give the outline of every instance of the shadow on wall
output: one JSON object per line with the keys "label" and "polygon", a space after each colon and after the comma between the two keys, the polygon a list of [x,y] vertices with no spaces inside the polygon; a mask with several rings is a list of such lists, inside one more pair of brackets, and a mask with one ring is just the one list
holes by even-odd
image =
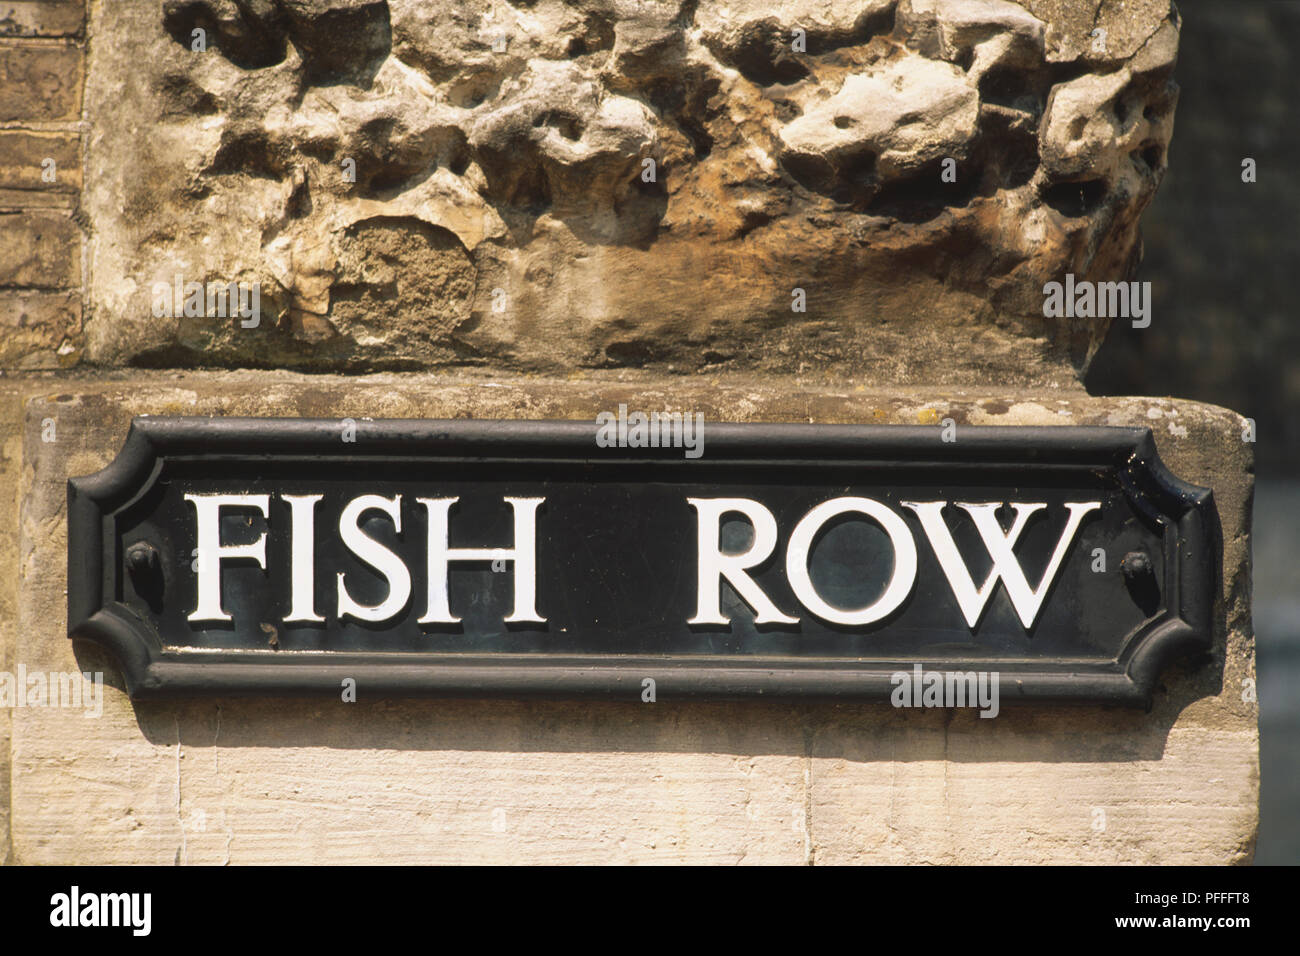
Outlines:
{"label": "shadow on wall", "polygon": [[[1112,705],[1022,706],[1005,702],[995,719],[982,719],[976,709],[901,709],[884,702],[787,700],[713,701],[660,699],[653,703],[606,700],[473,700],[456,698],[366,701],[363,687],[355,703],[319,698],[220,698],[135,702],[134,707],[139,730],[154,745],[192,748],[241,747],[536,753],[715,753],[830,757],[856,761],[1057,762],[1080,763],[1161,760],[1170,729],[1186,706],[1222,692],[1222,659],[1195,666],[1195,661],[1169,666],[1156,690],[1151,712]],[[77,640],[74,651],[81,671],[104,671],[106,684],[126,693],[115,664],[96,646]],[[1215,644],[1222,647],[1222,609]]]}

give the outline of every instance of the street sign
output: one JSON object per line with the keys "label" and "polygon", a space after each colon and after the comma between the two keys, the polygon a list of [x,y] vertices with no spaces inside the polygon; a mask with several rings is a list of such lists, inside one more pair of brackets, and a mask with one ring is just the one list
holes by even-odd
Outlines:
{"label": "street sign", "polygon": [[667,441],[652,448],[602,440],[601,422],[243,419],[137,418],[116,462],[69,485],[69,633],[106,647],[119,661],[132,696],[334,694],[349,680],[361,695],[574,696],[704,696],[796,695],[889,698],[904,671],[997,673],[1002,700],[1148,701],[1160,669],[1173,657],[1209,649],[1218,571],[1218,521],[1210,491],[1179,482],[1162,467],[1147,429],[967,427],[953,441],[933,427],[710,423],[693,458]]}

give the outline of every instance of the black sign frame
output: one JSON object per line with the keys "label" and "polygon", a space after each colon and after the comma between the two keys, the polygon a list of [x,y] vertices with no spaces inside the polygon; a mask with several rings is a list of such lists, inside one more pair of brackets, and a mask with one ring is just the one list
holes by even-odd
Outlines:
{"label": "black sign frame", "polygon": [[[609,697],[639,700],[645,677],[655,679],[657,697],[836,697],[887,699],[892,688],[890,675],[915,663],[910,660],[868,661],[652,656],[564,656],[377,654],[325,651],[319,654],[243,655],[235,651],[169,651],[152,624],[112,596],[122,593],[124,543],[114,531],[114,515],[138,501],[170,460],[200,461],[217,473],[232,463],[297,461],[318,468],[345,461],[395,466],[413,460],[494,462],[525,469],[532,463],[609,461],[671,463],[686,475],[695,464],[677,449],[598,449],[593,422],[492,420],[356,420],[356,441],[340,443],[341,419],[141,417],[134,420],[118,458],[98,474],[68,481],[68,632],[105,648],[118,662],[133,699],[203,695],[338,695],[342,680],[351,678],[366,697],[465,696]],[[911,469],[962,469],[999,476],[1055,469],[1108,470],[1116,475],[1130,503],[1164,528],[1162,604],[1113,660],[1017,662],[971,658],[924,659],[925,669],[946,671],[999,670],[1004,701],[1090,701],[1148,706],[1161,670],[1174,658],[1205,653],[1211,646],[1221,558],[1219,522],[1211,491],[1176,479],[1161,463],[1149,428],[963,426],[959,441],[941,442],[937,426],[709,423],[706,461],[756,468],[776,462],[837,466],[859,462],[877,469],[904,462]]]}

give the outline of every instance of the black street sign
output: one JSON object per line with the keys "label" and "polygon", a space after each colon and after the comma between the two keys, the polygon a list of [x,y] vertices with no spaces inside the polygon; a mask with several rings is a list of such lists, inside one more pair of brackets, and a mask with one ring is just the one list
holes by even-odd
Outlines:
{"label": "black street sign", "polygon": [[105,471],[69,483],[69,633],[110,650],[136,698],[198,694],[338,694],[348,680],[364,696],[642,695],[728,697],[760,694],[889,698],[901,670],[999,673],[1002,699],[1145,702],[1168,660],[1210,648],[1219,562],[1218,521],[1210,491],[1179,482],[1162,467],[1147,429],[964,427],[952,441],[937,427],[711,424],[694,458],[680,448],[611,446],[595,422],[229,419],[137,418],[119,457]]}

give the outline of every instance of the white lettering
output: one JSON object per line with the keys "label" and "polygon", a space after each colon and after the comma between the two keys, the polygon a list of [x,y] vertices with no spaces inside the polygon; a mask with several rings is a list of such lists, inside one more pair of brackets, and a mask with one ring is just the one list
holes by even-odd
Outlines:
{"label": "white lettering", "polygon": [[453,498],[417,499],[426,508],[428,515],[428,600],[426,613],[418,623],[455,623],[461,621],[450,612],[448,594],[448,566],[450,561],[511,561],[514,565],[514,608],[506,622],[546,623],[536,610],[536,514],[545,497],[525,498],[506,497],[514,512],[514,546],[510,548],[450,548],[449,543],[449,515],[451,506],[460,499]]}
{"label": "white lettering", "polygon": [[[783,614],[744,571],[761,563],[771,554],[777,544],[777,528],[775,518],[768,509],[754,500],[743,498],[719,498],[715,499],[687,498],[688,503],[697,510],[698,518],[698,546],[697,611],[687,624],[730,624],[730,619],[722,614],[720,607],[720,580],[725,578],[736,592],[755,612],[755,623],[797,623],[799,619]],[[748,519],[754,531],[753,541],[747,551],[737,554],[724,554],[721,550],[720,536],[721,516],[729,512],[740,513]]]}
{"label": "white lettering", "polygon": [[360,515],[369,510],[378,510],[388,515],[392,520],[396,531],[401,534],[401,494],[388,499],[373,494],[356,497],[346,505],[339,519],[339,531],[344,543],[357,557],[381,573],[388,580],[389,590],[387,598],[378,605],[371,606],[359,604],[349,594],[344,582],[345,575],[340,571],[337,575],[338,617],[350,615],[360,620],[375,622],[384,621],[394,616],[404,608],[411,595],[411,579],[409,571],[401,559],[389,549],[364,533],[359,526]]}
{"label": "white lettering", "polygon": [[225,507],[249,507],[258,509],[265,520],[269,515],[269,495],[186,494],[184,499],[194,504],[197,518],[197,548],[198,598],[196,610],[187,617],[191,621],[230,621],[230,615],[224,612],[221,602],[221,564],[222,560],[254,559],[262,569],[266,569],[266,544],[267,536],[264,531],[255,542],[238,545],[221,545],[220,540],[220,508]]}
{"label": "white lettering", "polygon": [[1013,549],[1031,516],[1047,507],[1045,503],[1010,503],[1016,514],[1010,530],[1003,532],[996,516],[1000,502],[972,503],[954,503],[970,515],[993,561],[988,577],[978,591],[942,515],[947,501],[919,502],[904,502],[900,504],[913,510],[918,516],[969,627],[975,628],[1000,578],[1003,582],[1014,607],[1026,630],[1032,626],[1070,545],[1085,515],[1102,507],[1099,501],[1066,503],[1069,518],[1037,588],[1031,588]]}
{"label": "white lettering", "polygon": [[[913,537],[905,522],[885,505],[873,499],[858,497],[843,497],[830,500],[811,509],[794,529],[789,541],[786,566],[788,580],[798,600],[812,613],[825,620],[844,625],[863,625],[885,618],[906,600],[914,585],[917,569],[917,554]],[[858,512],[868,516],[880,525],[889,536],[894,553],[894,566],[891,578],[883,593],[871,604],[857,611],[842,610],[829,605],[817,592],[811,580],[808,565],[810,547],[817,533],[828,520],[846,512]]]}

